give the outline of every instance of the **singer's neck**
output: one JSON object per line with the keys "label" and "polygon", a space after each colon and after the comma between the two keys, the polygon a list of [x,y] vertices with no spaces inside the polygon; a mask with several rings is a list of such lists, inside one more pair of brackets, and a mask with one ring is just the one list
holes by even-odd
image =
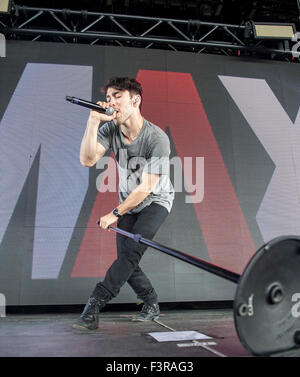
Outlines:
{"label": "singer's neck", "polygon": [[132,141],[137,138],[143,126],[144,119],[143,118],[140,112],[131,116],[122,124],[120,125],[121,129],[121,130],[124,135],[128,140],[128,141]]}

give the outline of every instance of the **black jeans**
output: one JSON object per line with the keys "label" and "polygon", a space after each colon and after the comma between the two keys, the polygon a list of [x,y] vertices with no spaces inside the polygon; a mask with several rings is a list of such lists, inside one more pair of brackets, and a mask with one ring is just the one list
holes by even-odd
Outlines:
{"label": "black jeans", "polygon": [[[97,284],[96,289],[97,295],[108,301],[119,293],[121,287],[127,282],[133,289],[139,299],[149,304],[157,302],[157,295],[150,281],[139,266],[139,262],[148,246],[138,243],[123,235],[117,234],[117,247],[118,257],[109,268],[103,281]],[[126,214],[119,218],[118,223],[119,228],[136,234],[140,234],[145,238],[152,239],[155,235],[169,213],[166,208],[156,203],[152,203],[137,214]]]}

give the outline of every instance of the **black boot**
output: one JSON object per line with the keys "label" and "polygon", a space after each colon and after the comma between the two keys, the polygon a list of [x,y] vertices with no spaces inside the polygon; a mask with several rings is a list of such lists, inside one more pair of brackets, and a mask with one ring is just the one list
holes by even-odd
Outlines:
{"label": "black boot", "polygon": [[97,284],[84,309],[78,320],[74,323],[72,327],[77,329],[86,330],[94,330],[98,328],[99,324],[99,312],[106,304],[112,297],[102,288],[100,284]]}
{"label": "black boot", "polygon": [[160,315],[160,310],[159,305],[158,303],[148,304],[149,303],[144,303],[144,304],[141,311],[138,315],[133,318],[133,321],[148,321],[158,319]]}
{"label": "black boot", "polygon": [[79,319],[74,323],[72,327],[77,329],[86,330],[94,330],[98,328],[99,322],[99,313],[100,309],[106,304],[103,305],[100,300],[99,300],[94,297],[90,297]]}

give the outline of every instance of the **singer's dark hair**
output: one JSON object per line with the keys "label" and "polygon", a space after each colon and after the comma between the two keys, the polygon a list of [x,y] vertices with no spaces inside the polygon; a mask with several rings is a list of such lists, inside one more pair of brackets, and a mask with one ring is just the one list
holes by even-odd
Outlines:
{"label": "singer's dark hair", "polygon": [[138,94],[141,98],[140,107],[141,109],[143,98],[143,90],[141,85],[135,78],[123,77],[111,77],[107,82],[107,84],[102,88],[102,92],[106,95],[108,88],[112,88],[120,90],[128,90],[131,96],[134,95]]}

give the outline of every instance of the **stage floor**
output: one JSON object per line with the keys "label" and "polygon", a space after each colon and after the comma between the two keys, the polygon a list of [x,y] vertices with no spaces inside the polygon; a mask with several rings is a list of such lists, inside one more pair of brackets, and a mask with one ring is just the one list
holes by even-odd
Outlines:
{"label": "stage floor", "polygon": [[[106,311],[101,314],[99,330],[93,331],[80,331],[72,328],[73,321],[78,317],[79,313],[13,314],[9,314],[4,318],[0,318],[0,357],[150,357],[154,358],[169,357],[247,357],[251,356],[243,347],[239,341],[234,326],[232,310],[228,309],[200,310],[162,310],[161,316],[159,320],[160,324],[152,321],[148,322],[135,322],[130,319],[137,312],[121,311]],[[171,340],[159,342],[148,333],[157,332],[174,332],[171,330],[182,331],[196,331],[211,337],[211,339],[201,340]],[[161,325],[167,325],[170,329]]]}

